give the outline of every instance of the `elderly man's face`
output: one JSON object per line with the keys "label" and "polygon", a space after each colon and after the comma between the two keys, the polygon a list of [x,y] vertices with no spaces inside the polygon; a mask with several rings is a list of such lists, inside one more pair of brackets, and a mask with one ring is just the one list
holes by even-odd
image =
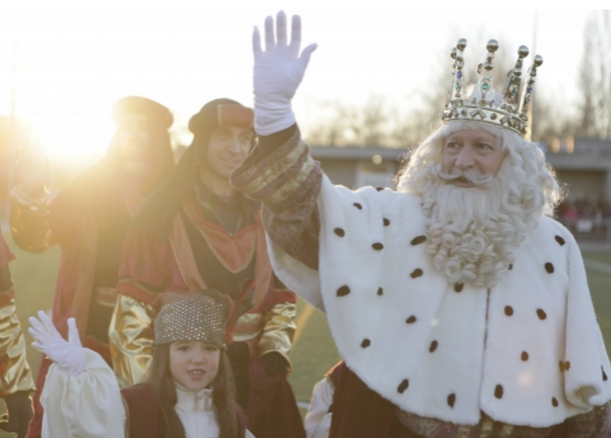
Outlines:
{"label": "elderly man's face", "polygon": [[[495,136],[481,128],[473,130],[463,130],[449,135],[445,140],[442,156],[442,170],[445,172],[450,172],[457,169],[463,171],[467,170],[474,171],[483,175],[496,175],[498,172],[506,155],[501,149]],[[449,181],[452,184],[461,187],[473,187],[472,183],[465,177],[461,176]]]}

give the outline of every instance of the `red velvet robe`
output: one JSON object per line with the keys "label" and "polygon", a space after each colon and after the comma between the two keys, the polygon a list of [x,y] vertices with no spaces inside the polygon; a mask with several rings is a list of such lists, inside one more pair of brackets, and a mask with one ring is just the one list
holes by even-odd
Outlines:
{"label": "red velvet robe", "polygon": [[[329,409],[332,413],[332,420],[329,438],[422,438],[405,427],[397,418],[394,405],[369,388],[364,382],[341,361],[329,372],[329,376],[335,388],[332,405]],[[563,438],[563,424],[552,428],[551,434],[547,438]],[[490,437],[500,436],[503,424],[495,422],[494,428],[490,432]],[[434,437],[441,438],[453,436],[451,431],[445,434],[443,430],[435,431]],[[473,438],[479,437],[479,431],[473,431]]]}
{"label": "red velvet robe", "polygon": [[[96,282],[99,282],[100,272],[106,272],[115,279],[107,281],[107,286],[115,286],[118,268],[110,269],[114,264],[118,265],[123,241],[131,222],[131,216],[143,199],[136,184],[111,178],[112,168],[101,162],[74,179],[48,206],[48,215],[42,218],[19,216],[24,221],[31,220],[31,224],[23,224],[21,234],[14,234],[15,240],[23,246],[32,235],[44,242],[44,246],[29,250],[41,251],[50,246],[58,244],[61,248],[61,257],[52,310],[52,320],[59,332],[67,337],[67,319],[74,316],[84,346],[97,352],[111,365],[109,346],[90,335],[88,331],[107,332],[113,307],[109,307],[103,319],[94,308]],[[51,362],[43,355],[36,380],[36,391],[34,397],[35,414],[27,438],[39,438],[41,434],[43,409],[39,400]],[[111,250],[101,249],[110,241],[116,242]],[[90,324],[92,314],[97,320]],[[13,204],[12,209],[16,210],[20,207]]]}
{"label": "red velvet robe", "polygon": [[[146,385],[135,385],[121,391],[122,397],[128,406],[128,416],[129,438],[166,438],[165,431],[165,422],[153,387]],[[244,438],[246,429],[245,420],[241,412],[235,411],[238,418],[238,433],[236,438]]]}

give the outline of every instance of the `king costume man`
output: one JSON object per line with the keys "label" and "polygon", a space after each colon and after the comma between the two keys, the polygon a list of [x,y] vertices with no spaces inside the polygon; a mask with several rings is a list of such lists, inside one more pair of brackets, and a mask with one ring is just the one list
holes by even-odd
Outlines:
{"label": "king costume man", "polygon": [[442,114],[442,126],[417,147],[397,179],[397,191],[367,187],[356,191],[332,184],[309,155],[308,147],[301,139],[290,104],[316,45],[300,50],[301,24],[298,16],[293,17],[292,38],[288,42],[286,16],[281,12],[277,17],[275,33],[272,16],[265,20],[265,51],[256,28],[253,39],[254,59],[255,129],[261,141],[239,169],[232,174],[232,183],[249,197],[264,202],[263,216],[274,270],[283,282],[313,305],[326,312],[333,337],[344,362],[335,377],[328,434],[332,437],[538,437],[607,437],[610,433],[611,368],[592,304],[580,251],[572,235],[550,216],[561,197],[558,184],[537,146],[525,140],[528,106],[541,57],[536,56],[526,78],[522,76],[522,63],[529,49],[522,47],[501,94],[493,92],[492,75],[497,42],[489,40],[487,57],[478,68],[479,82],[467,93],[463,81],[463,52],[467,42],[461,39],[452,53],[454,64],[452,94]]}

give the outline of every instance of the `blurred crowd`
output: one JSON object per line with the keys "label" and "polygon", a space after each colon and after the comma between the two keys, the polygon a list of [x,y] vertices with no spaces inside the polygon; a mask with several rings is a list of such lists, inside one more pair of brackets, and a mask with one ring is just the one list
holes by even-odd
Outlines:
{"label": "blurred crowd", "polygon": [[611,239],[611,202],[606,196],[591,196],[581,193],[575,196],[570,196],[564,199],[558,207],[557,217],[559,221],[578,237],[590,237]]}

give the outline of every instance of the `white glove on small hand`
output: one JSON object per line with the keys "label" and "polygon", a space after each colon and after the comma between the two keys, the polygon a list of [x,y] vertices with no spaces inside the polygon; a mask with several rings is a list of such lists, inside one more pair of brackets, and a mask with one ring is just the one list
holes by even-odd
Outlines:
{"label": "white glove on small hand", "polygon": [[262,52],[259,31],[256,26],[253,33],[254,71],[255,121],[255,131],[260,135],[269,135],[287,128],[295,123],[295,118],[291,106],[291,100],[302,80],[312,52],[317,48],[317,44],[312,44],[305,48],[299,57],[301,41],[301,18],[297,15],[293,15],[291,42],[287,46],[287,36],[286,15],[281,11],[277,14],[276,25],[276,38],[274,38],[274,22],[272,17],[268,16],[265,21],[265,51]]}
{"label": "white glove on small hand", "polygon": [[68,318],[68,342],[63,338],[54,325],[51,320],[43,311],[38,311],[38,319],[35,317],[28,318],[31,325],[28,331],[34,338],[33,346],[47,356],[63,370],[67,374],[71,376],[76,376],[82,373],[86,365],[86,359],[74,318]]}

